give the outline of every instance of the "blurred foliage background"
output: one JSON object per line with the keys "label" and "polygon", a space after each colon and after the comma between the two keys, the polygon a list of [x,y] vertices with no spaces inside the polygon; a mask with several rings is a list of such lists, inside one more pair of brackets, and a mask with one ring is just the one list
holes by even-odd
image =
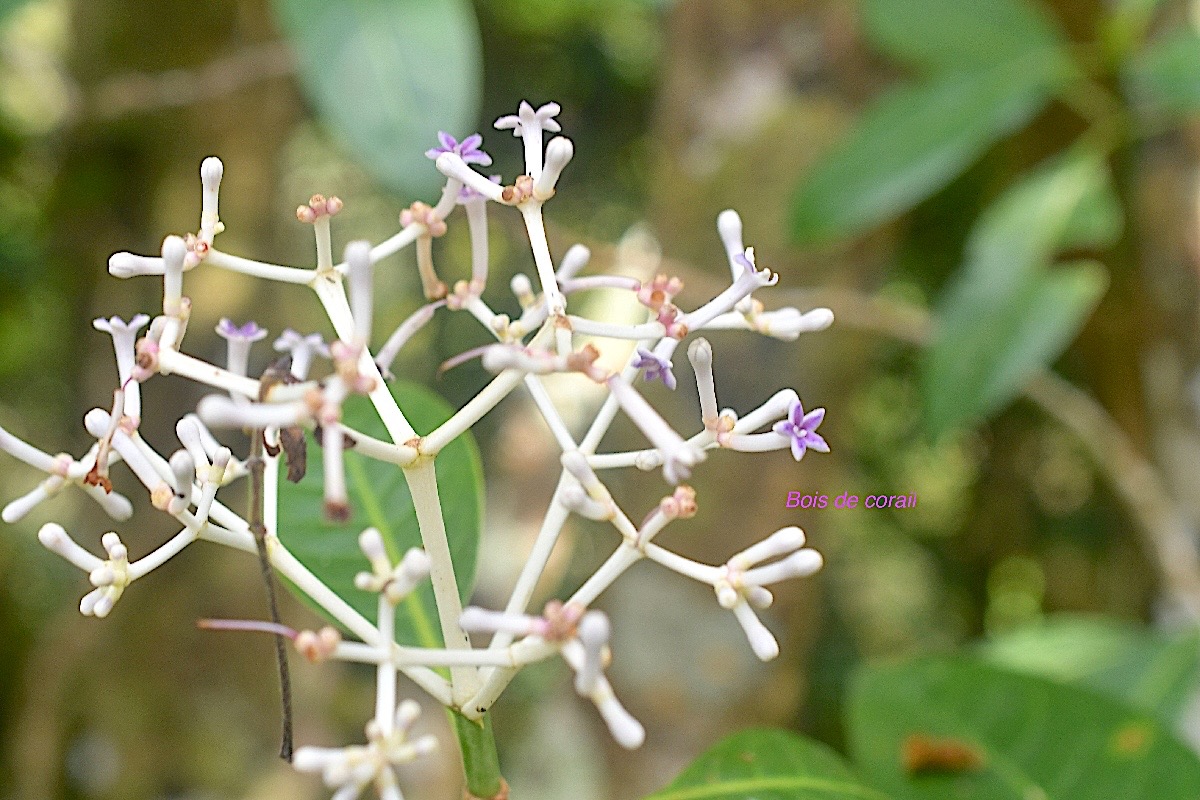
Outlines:
{"label": "blurred foliage background", "polygon": [[[718,291],[727,269],[714,224],[722,208],[738,208],[760,262],[782,275],[767,304],[831,305],[840,322],[793,345],[737,333],[713,336],[720,402],[744,413],[781,387],[796,387],[807,407],[826,406],[831,456],[715,454],[695,475],[701,513],[663,535],[672,547],[714,563],[782,525],[801,524],[828,564],[817,578],[781,587],[768,622],[780,635],[783,656],[763,666],[706,590],[650,568],[632,570],[601,603],[615,621],[614,685],[649,731],[642,751],[620,752],[557,662],[526,670],[494,711],[505,774],[523,797],[634,798],[659,787],[723,734],[751,724],[791,727],[840,747],[846,679],[863,660],[951,648],[1071,611],[1169,627],[1178,623],[1180,578],[1163,571],[1162,542],[1190,542],[1200,515],[1200,437],[1196,427],[1197,167],[1200,60],[1190,2],[1039,0],[1038,7],[1087,76],[1056,79],[969,135],[954,127],[954,108],[912,105],[980,51],[923,53],[916,43],[938,32],[888,27],[887,3],[820,0],[357,2],[34,0],[0,5],[0,424],[52,452],[86,450],[82,413],[107,402],[114,378],[108,337],[91,329],[92,318],[154,310],[157,282],[109,278],[105,260],[114,251],[156,252],[164,233],[192,230],[199,210],[198,163],[209,154],[224,159],[221,249],[279,263],[309,264],[312,240],[292,211],[313,192],[340,195],[347,207],[334,223],[335,251],[352,238],[384,239],[411,199],[434,200],[440,179],[421,154],[441,126],[459,137],[478,129],[506,180],[519,172],[520,145],[489,123],[524,100],[557,103],[577,154],[547,211],[554,253],[578,241],[592,246],[594,266],[684,277],[686,308]],[[39,524],[56,518],[92,548],[108,527],[68,492],[0,536],[0,798],[321,798],[327,791],[274,759],[278,713],[270,641],[196,631],[197,617],[261,615],[262,591],[253,560],[199,546],[137,585],[108,621],[80,618],[81,578],[36,544]],[[1038,258],[1098,263],[1081,298],[1050,298],[1058,334],[1038,323],[992,328],[992,307],[1026,308],[1030,296],[984,295],[982,310],[953,311],[951,286],[964,295],[977,222],[1038,166],[1081,141],[1090,149],[1101,209],[1079,239],[1009,219],[1013,244],[1049,237]],[[556,448],[525,400],[515,396],[476,428],[489,485],[477,603],[501,603],[553,489]],[[219,361],[224,347],[209,331],[220,317],[254,318],[272,330],[322,323],[306,291],[201,269],[189,274],[193,354]],[[298,741],[327,744],[357,740],[372,703],[369,673],[297,664]],[[461,406],[487,378],[476,364],[437,376],[440,362],[485,340],[469,321],[441,316],[407,348],[395,370]],[[540,590],[545,599],[571,590],[615,545],[610,530],[576,524]],[[517,308],[505,290],[510,275],[533,267],[517,217],[493,209],[491,300],[500,310]],[[353,49],[410,71],[413,81],[364,87],[339,82],[345,63],[323,49],[330,35],[360,36]],[[400,323],[420,302],[416,269],[407,253],[379,269],[379,330]],[[787,510],[786,492],[918,495],[912,510]],[[962,370],[1035,343],[988,400],[937,393],[970,383]],[[460,797],[455,752],[448,736],[443,760],[408,775],[414,797]],[[157,379],[145,387],[146,404],[183,413],[201,394],[179,380]],[[663,493],[658,479],[635,474],[617,480],[613,494],[635,515]],[[144,509],[120,530],[136,555],[172,532]],[[444,276],[465,275],[469,242],[453,224],[438,257]],[[691,430],[696,406],[685,380],[676,396],[651,393],[669,419]],[[6,457],[0,468],[5,501],[31,488],[38,477]],[[143,434],[168,449],[175,417],[146,415]],[[850,209],[855,180],[888,201],[870,213]],[[961,326],[925,351],[930,311]],[[639,447],[636,430],[617,425],[610,448]],[[890,113],[879,112],[901,84],[918,87]],[[968,92],[986,110],[1014,100]],[[312,624],[296,602],[285,616]],[[595,399],[571,396],[581,416]]]}

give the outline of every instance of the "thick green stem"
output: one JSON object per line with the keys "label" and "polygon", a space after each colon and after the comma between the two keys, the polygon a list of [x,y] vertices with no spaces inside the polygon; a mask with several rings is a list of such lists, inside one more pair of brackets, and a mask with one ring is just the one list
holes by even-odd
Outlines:
{"label": "thick green stem", "polygon": [[464,774],[468,795],[483,800],[507,796],[507,785],[500,773],[497,750],[489,716],[485,715],[479,722],[467,719],[455,711],[450,711],[462,753]]}

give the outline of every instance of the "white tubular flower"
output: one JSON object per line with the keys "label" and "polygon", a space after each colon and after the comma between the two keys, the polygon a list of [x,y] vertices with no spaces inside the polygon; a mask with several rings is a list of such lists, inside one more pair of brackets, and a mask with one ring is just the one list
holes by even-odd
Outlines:
{"label": "white tubular flower", "polygon": [[86,616],[107,617],[131,581],[127,550],[115,532],[106,533],[102,538],[102,544],[109,558],[103,560],[93,555],[77,544],[61,526],[54,523],[48,523],[39,530],[39,541],[48,549],[89,574],[89,580],[95,589],[83,597],[80,603],[80,612]]}
{"label": "white tubular flower", "polygon": [[202,184],[202,211],[200,225],[200,238],[207,244],[211,245],[215,235],[223,231],[224,227],[220,221],[218,212],[219,190],[223,174],[223,164],[219,158],[210,156],[204,159],[200,168]]}
{"label": "white tubular flower", "polygon": [[293,766],[301,772],[320,772],[327,787],[337,789],[333,800],[354,800],[369,785],[373,784],[383,800],[402,800],[394,769],[431,753],[437,749],[437,739],[431,735],[410,738],[411,730],[420,713],[420,707],[415,701],[405,700],[396,708],[393,728],[385,733],[374,719],[365,726],[368,744],[337,748],[301,747],[294,754]]}
{"label": "white tubular flower", "polygon": [[566,508],[587,518],[597,520],[612,519],[618,511],[610,493],[589,465],[586,456],[578,450],[570,450],[563,453],[561,460],[563,467],[579,482],[579,486],[566,486],[560,494],[560,500]]}
{"label": "white tubular flower", "polygon": [[689,345],[687,354],[695,374],[703,423],[706,430],[712,430],[717,423],[718,409],[714,375],[712,365],[712,349],[710,344],[705,338],[698,338]]}
{"label": "white tubular flower", "polygon": [[786,341],[795,341],[801,333],[820,331],[830,327],[834,319],[832,311],[827,308],[818,308],[803,313],[793,307],[787,307],[772,311],[755,313],[747,318],[753,328],[762,334]]}
{"label": "white tubular flower", "polygon": [[197,406],[197,414],[200,420],[209,426],[216,428],[251,429],[274,427],[285,428],[309,423],[313,420],[311,407],[304,401],[280,403],[238,403],[228,398],[218,395],[209,395],[202,399]]}
{"label": "white tubular flower", "polygon": [[559,136],[550,140],[546,147],[544,169],[536,179],[533,188],[533,197],[540,201],[545,201],[554,195],[556,185],[562,172],[572,159],[574,153],[572,140]]}
{"label": "white tubular flower", "polygon": [[358,544],[371,565],[371,572],[360,572],[355,577],[355,586],[361,590],[379,593],[395,606],[428,577],[431,565],[429,558],[422,549],[410,548],[398,564],[393,566],[389,558],[380,532],[375,528],[367,528],[360,535]]}
{"label": "white tubular flower", "polygon": [[227,318],[221,318],[215,330],[217,334],[227,341],[227,368],[229,372],[239,376],[248,376],[249,355],[252,345],[266,337],[269,333],[252,320],[240,326],[236,325]]}
{"label": "white tubular flower", "polygon": [[348,266],[349,274],[351,312],[354,320],[356,340],[364,344],[369,342],[372,324],[373,302],[373,271],[370,255],[371,245],[363,239],[347,243],[344,253],[344,259]]}
{"label": "white tubular flower", "polygon": [[473,293],[481,294],[486,286],[489,270],[489,252],[487,210],[485,198],[473,189],[464,187],[460,192],[460,204],[464,207],[468,222],[468,231],[471,244],[471,252],[472,274],[470,286]]}
{"label": "white tubular flower", "polygon": [[151,320],[147,314],[137,314],[127,323],[116,315],[108,319],[99,318],[93,321],[93,327],[97,330],[109,333],[112,337],[118,372],[118,385],[126,389],[124,411],[125,415],[135,418],[140,417],[140,387],[138,383],[130,380],[136,363],[136,344],[138,331]]}
{"label": "white tubular flower", "polygon": [[41,502],[55,495],[68,484],[78,485],[96,501],[110,517],[119,520],[127,520],[132,514],[132,505],[128,499],[116,492],[107,492],[101,487],[86,483],[85,479],[93,469],[98,448],[94,446],[91,452],[79,461],[64,453],[52,456],[25,442],[4,429],[0,427],[0,449],[49,476],[30,492],[8,503],[0,514],[0,520],[11,523],[20,520]]}
{"label": "white tubular flower", "polygon": [[541,626],[542,618],[529,615],[490,610],[479,607],[470,606],[464,609],[459,619],[460,628],[469,633],[505,633],[515,636],[526,636],[538,634]]}
{"label": "white tubular flower", "polygon": [[116,417],[96,407],[86,414],[84,420],[85,426],[89,433],[98,438],[110,437],[111,446],[150,493],[152,505],[159,510],[166,510],[175,496],[175,488],[162,477],[148,457],[126,431],[122,429]]}
{"label": "white tubular flower", "polygon": [[[732,610],[745,632],[755,654],[764,662],[778,656],[778,644],[771,632],[763,625],[751,607],[768,608],[774,599],[765,586],[787,579],[812,575],[822,567],[823,559],[817,551],[804,547],[805,535],[800,528],[794,526],[781,529],[766,539],[733,556],[720,571],[720,576],[713,584],[719,603],[725,608]],[[766,565],[760,564],[773,559],[779,559]]]}
{"label": "white tubular flower", "polygon": [[76,543],[65,530],[62,526],[56,523],[46,523],[39,531],[38,536],[41,543],[49,550],[57,554],[84,572],[90,573],[103,565],[103,561]]}
{"label": "white tubular flower", "polygon": [[603,674],[605,651],[609,643],[611,629],[608,618],[602,611],[590,611],[581,618],[578,627],[578,640],[582,646],[583,656],[582,663],[576,674],[575,685],[576,692],[583,696],[590,696],[595,690],[598,682]]}
{"label": "white tubular flower", "polygon": [[562,111],[560,105],[552,102],[535,109],[526,101],[521,101],[517,115],[504,116],[496,120],[494,127],[499,130],[512,129],[514,136],[520,137],[523,141],[526,169],[526,174],[536,182],[542,174],[543,158],[542,131],[557,133],[562,129],[554,118]]}
{"label": "white tubular flower", "polygon": [[611,519],[614,513],[611,507],[590,497],[586,491],[580,486],[567,486],[559,493],[559,500],[565,508],[585,518],[599,521]]}
{"label": "white tubular flower", "polygon": [[510,281],[510,288],[522,309],[528,309],[536,303],[536,294],[534,290],[532,282],[528,276],[523,273],[516,273]]}
{"label": "white tubular flower", "polygon": [[579,620],[574,637],[564,642],[561,648],[562,657],[576,673],[575,688],[580,695],[589,698],[596,706],[614,739],[625,749],[635,749],[643,743],[645,736],[645,729],[617,700],[603,671],[611,657],[608,643],[610,636],[610,626],[606,615],[598,611],[589,611]]}
{"label": "white tubular flower", "polygon": [[320,333],[315,333],[305,336],[300,334],[292,329],[288,328],[273,342],[273,348],[280,352],[288,352],[291,360],[290,369],[292,375],[301,381],[306,380],[315,356],[330,358],[330,352]]}
{"label": "white tubular flower", "polygon": [[163,314],[170,317],[180,316],[183,310],[183,299],[182,295],[184,264],[187,253],[187,245],[180,236],[169,235],[163,241],[161,252],[164,271],[164,287]]}
{"label": "white tubular flower", "polygon": [[679,322],[689,330],[699,330],[714,319],[731,310],[742,300],[748,297],[757,289],[777,283],[779,277],[767,269],[758,270],[754,261],[753,248],[748,248],[744,254],[735,257],[741,270],[730,287],[699,308],[680,317]]}
{"label": "white tubular flower", "polygon": [[[193,482],[196,475],[196,462],[187,450],[183,449],[175,452],[168,461],[174,478],[175,493],[168,506],[167,511],[172,514],[178,514],[186,510],[191,501]],[[207,467],[207,458],[202,463]]]}
{"label": "white tubular flower", "polygon": [[563,256],[555,276],[559,282],[565,281],[572,278],[585,267],[590,259],[591,253],[587,247],[581,244],[575,244],[570,247]]}
{"label": "white tubular flower", "polygon": [[490,200],[501,203],[504,187],[490,180],[467,165],[459,154],[451,152],[444,152],[435,159],[435,167],[448,178],[457,180],[474,191]]}
{"label": "white tubular flower", "polygon": [[165,271],[162,257],[155,257],[143,256],[121,250],[108,258],[108,270],[111,275],[118,278],[126,278],[145,275],[162,276]]}
{"label": "white tubular flower", "polygon": [[740,266],[737,260],[738,256],[743,255],[745,250],[743,239],[743,227],[740,215],[734,210],[728,209],[721,212],[717,218],[717,226],[719,235],[726,252],[733,279],[737,279],[740,272]]}
{"label": "white tubular flower", "polygon": [[633,387],[616,375],[612,375],[606,382],[611,392],[627,415],[661,453],[664,478],[673,485],[690,477],[692,467],[706,458],[703,450],[685,440],[676,432],[667,423]]}

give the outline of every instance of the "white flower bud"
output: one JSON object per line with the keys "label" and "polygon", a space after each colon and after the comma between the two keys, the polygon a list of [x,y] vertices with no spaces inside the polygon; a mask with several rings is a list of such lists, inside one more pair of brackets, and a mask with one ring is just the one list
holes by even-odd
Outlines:
{"label": "white flower bud", "polygon": [[182,310],[182,295],[184,264],[184,260],[187,254],[187,248],[183,239],[178,236],[170,235],[164,239],[161,251],[164,268],[164,288],[163,313],[167,316],[178,316]]}
{"label": "white flower bud", "polygon": [[126,278],[145,275],[163,275],[165,271],[162,257],[147,257],[123,251],[112,254],[108,261],[108,272],[116,278]]}
{"label": "white flower bud", "polygon": [[533,190],[534,197],[539,200],[545,200],[554,195],[556,185],[562,172],[573,157],[573,144],[569,138],[558,136],[550,140],[546,147],[544,168],[540,175],[536,178]]}
{"label": "white flower bud", "polygon": [[721,212],[717,218],[717,226],[719,235],[726,251],[733,277],[737,278],[741,267],[735,262],[735,256],[744,254],[743,231],[743,226],[741,218],[735,210],[728,209]]}
{"label": "white flower bud", "polygon": [[585,267],[590,259],[591,253],[587,247],[581,244],[575,244],[570,247],[563,256],[555,276],[560,283],[572,278]]}
{"label": "white flower bud", "polygon": [[362,239],[348,243],[344,251],[344,259],[348,265],[349,275],[351,311],[355,326],[355,336],[358,341],[365,343],[369,341],[372,324],[373,298],[373,272],[370,255],[371,248],[369,242]]}
{"label": "white flower bud", "polygon": [[734,614],[744,631],[755,655],[762,661],[770,661],[779,655],[779,646],[774,636],[763,624],[747,603],[743,601],[733,606]]}

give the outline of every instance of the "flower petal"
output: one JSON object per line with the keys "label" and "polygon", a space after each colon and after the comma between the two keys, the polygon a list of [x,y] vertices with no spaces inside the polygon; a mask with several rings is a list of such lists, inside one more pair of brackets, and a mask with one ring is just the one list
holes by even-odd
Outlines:
{"label": "flower petal", "polygon": [[814,410],[803,416],[799,426],[806,430],[811,431],[815,430],[822,422],[826,412],[825,408],[821,407]]}

